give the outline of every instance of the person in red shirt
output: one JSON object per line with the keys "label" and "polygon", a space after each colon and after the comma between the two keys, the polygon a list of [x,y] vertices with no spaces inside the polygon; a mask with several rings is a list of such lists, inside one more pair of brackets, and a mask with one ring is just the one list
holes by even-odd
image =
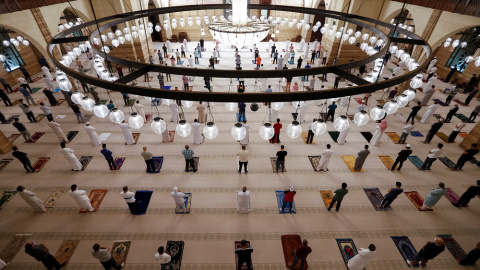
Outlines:
{"label": "person in red shirt", "polygon": [[276,122],[273,126],[274,130],[274,135],[272,139],[270,139],[270,142],[273,143],[280,143],[279,134],[280,136],[280,131],[282,127],[282,125],[279,118],[277,118],[277,124]]}
{"label": "person in red shirt", "polygon": [[260,55],[256,58],[256,62],[257,68],[260,68],[261,64],[261,60],[262,60],[260,56]]}
{"label": "person in red shirt", "polygon": [[298,269],[303,269],[303,267],[306,261],[306,257],[312,252],[311,248],[308,246],[308,242],[305,238],[302,243],[303,244],[296,248],[296,250],[292,251],[294,258],[291,266],[290,269],[294,269],[295,266],[299,260],[301,261],[300,268]]}
{"label": "person in red shirt", "polygon": [[290,213],[292,213],[294,197],[296,193],[296,192],[294,189],[294,187],[292,183],[289,190],[284,191],[285,196],[284,194],[282,209],[281,210],[283,213],[285,208],[288,202],[290,211]]}

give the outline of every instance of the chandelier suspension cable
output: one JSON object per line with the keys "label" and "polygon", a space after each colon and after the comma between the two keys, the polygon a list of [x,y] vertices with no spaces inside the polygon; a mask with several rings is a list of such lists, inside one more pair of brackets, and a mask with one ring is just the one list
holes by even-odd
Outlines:
{"label": "chandelier suspension cable", "polygon": [[[147,25],[147,23],[145,21],[145,15],[142,19],[144,24],[144,29],[141,31],[144,31],[145,36],[146,40],[147,47],[149,59],[147,60],[148,62],[150,61],[151,53],[148,40]],[[142,0],[139,0],[140,7],[140,11],[143,11],[142,2]]]}
{"label": "chandelier suspension cable", "polygon": [[[102,48],[106,46],[105,45],[102,38],[101,37],[100,28],[95,11],[93,5],[92,0],[89,0],[90,6],[94,17],[95,23],[99,32],[100,39],[101,45],[102,43]],[[104,56],[104,58],[107,59],[107,54],[105,50],[103,50],[105,58]]]}
{"label": "chandelier suspension cable", "polygon": [[109,101],[110,99],[113,103],[115,107],[115,108],[119,108],[116,103],[114,99],[111,97],[110,92],[107,88],[106,91],[107,89],[107,94],[109,98]]}
{"label": "chandelier suspension cable", "polygon": [[215,122],[214,119],[214,117],[211,111],[211,109],[210,102],[207,103],[208,114],[211,116],[212,120],[208,122]]}

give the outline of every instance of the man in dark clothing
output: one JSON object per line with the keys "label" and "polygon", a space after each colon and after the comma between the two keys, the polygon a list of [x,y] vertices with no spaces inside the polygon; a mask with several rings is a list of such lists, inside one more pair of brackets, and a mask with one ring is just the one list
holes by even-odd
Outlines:
{"label": "man in dark clothing", "polygon": [[446,122],[444,123],[450,123],[450,122],[452,118],[457,112],[459,109],[458,104],[455,104],[453,108],[449,110],[449,111],[444,121]]}
{"label": "man in dark clothing", "polygon": [[167,57],[168,53],[167,52],[167,48],[165,44],[163,44],[162,48],[164,53],[164,57]]}
{"label": "man in dark clothing", "polygon": [[23,152],[20,152],[16,146],[15,146],[11,149],[13,150],[12,155],[18,159],[23,165],[27,172],[28,173],[33,173],[38,172],[33,168],[29,159],[27,156],[27,154]]}
{"label": "man in dark clothing", "polygon": [[389,189],[388,193],[385,196],[380,206],[381,209],[385,209],[389,207],[392,202],[402,193],[403,193],[403,189],[401,188],[402,184],[402,183],[397,181],[396,183],[396,187],[394,188]]}
{"label": "man in dark clothing", "polygon": [[410,144],[407,144],[404,150],[401,150],[398,154],[398,156],[395,161],[391,169],[391,171],[394,171],[397,164],[399,164],[398,171],[400,171],[403,165],[403,163],[408,157],[412,152]]}
{"label": "man in dark clothing", "polygon": [[415,117],[421,108],[422,108],[421,103],[421,102],[416,103],[419,105],[412,107],[411,113],[409,115],[405,123],[408,123],[411,118],[412,120],[412,124],[414,123]]}
{"label": "man in dark clothing", "polygon": [[430,260],[434,258],[438,255],[445,250],[444,240],[442,238],[438,237],[437,237],[434,242],[427,242],[423,247],[415,256],[413,261],[411,262],[407,259],[407,263],[414,268],[419,262],[421,267],[426,267],[426,263]]}
{"label": "man in dark clothing", "polygon": [[474,186],[470,186],[467,190],[459,199],[457,203],[451,203],[456,207],[466,207],[472,198],[476,198],[474,197],[480,195],[480,180],[477,180],[476,184],[478,185]]}
{"label": "man in dark clothing", "polygon": [[[244,102],[239,102],[238,105],[238,111],[239,109],[238,117],[238,121],[236,122],[241,122],[246,119],[245,111],[246,105]],[[243,116],[243,120],[242,118]]]}
{"label": "man in dark clothing", "polygon": [[478,87],[475,87],[472,92],[470,92],[468,96],[467,95],[465,102],[463,102],[467,105],[469,105],[469,104],[474,97],[476,96],[479,91]]}
{"label": "man in dark clothing", "polygon": [[348,192],[347,185],[346,183],[342,183],[341,188],[338,189],[334,191],[335,195],[334,195],[330,204],[327,210],[330,211],[334,204],[337,203],[336,206],[336,211],[338,212],[341,205],[341,203],[344,197]]}
{"label": "man in dark clothing", "polygon": [[4,115],[0,112],[0,122],[5,124],[6,122],[7,124],[7,121]]}
{"label": "man in dark clothing", "polygon": [[6,91],[11,93],[13,92],[12,88],[9,84],[4,78],[0,78],[0,83],[2,83],[2,84],[6,90]]}
{"label": "man in dark clothing", "polygon": [[110,168],[110,170],[117,170],[116,166],[114,162],[114,159],[112,155],[113,154],[110,150],[106,149],[106,144],[102,144],[102,148],[104,148],[100,151],[104,156],[107,161]]}
{"label": "man in dark clothing", "polygon": [[458,92],[458,90],[456,89],[454,89],[450,91],[449,94],[446,99],[445,104],[445,105],[449,105],[450,104],[452,100]]}
{"label": "man in dark clothing", "polygon": [[454,170],[462,170],[463,167],[465,163],[471,159],[477,154],[479,153],[479,150],[477,148],[477,144],[471,144],[471,149],[469,149],[463,152],[461,156],[459,158],[456,165],[455,164]]}
{"label": "man in dark clothing", "polygon": [[302,242],[302,244],[293,251],[292,252],[294,256],[294,258],[292,264],[290,268],[291,269],[293,270],[298,261],[300,260],[301,262],[299,269],[303,269],[303,267],[306,261],[306,257],[312,252],[311,248],[308,246],[308,242],[305,238]]}
{"label": "man in dark clothing", "polygon": [[469,124],[470,123],[474,123],[475,120],[477,116],[480,112],[480,105],[477,105],[472,112],[468,119]]}
{"label": "man in dark clothing", "polygon": [[[309,124],[308,128],[308,133],[306,141],[307,144],[312,144],[313,139],[314,135],[312,128],[313,124],[317,121],[316,117],[314,120],[313,118],[313,122]],[[321,121],[323,121],[322,119]]]}
{"label": "man in dark clothing", "polygon": [[7,95],[3,90],[4,89],[0,89],[0,97],[4,102],[6,107],[10,106],[14,106],[13,105],[11,102],[11,101]]}
{"label": "man in dark clothing", "polygon": [[26,80],[30,83],[34,83],[33,82],[31,78],[29,73],[28,72],[24,67],[25,66],[20,66],[19,69],[23,74],[24,75]]}
{"label": "man in dark clothing", "polygon": [[252,270],[252,265],[251,254],[253,253],[253,249],[251,246],[247,246],[247,241],[245,240],[241,240],[241,247],[236,249],[235,252],[238,258],[237,264],[238,266],[237,270],[241,270],[242,267],[245,262],[246,265],[248,270]]}
{"label": "man in dark clothing", "polygon": [[434,123],[431,127],[431,128],[428,132],[426,136],[425,141],[422,142],[424,143],[430,143],[432,139],[439,130],[443,125],[443,123],[441,119],[439,119],[437,123]]}
{"label": "man in dark clothing", "polygon": [[328,121],[329,117],[331,117],[331,121],[334,122],[334,117],[335,111],[337,107],[337,104],[336,106],[335,101],[333,101],[331,105],[328,106],[328,109],[326,117],[325,122]]}
{"label": "man in dark clothing", "polygon": [[315,64],[314,63],[316,56],[316,52],[314,49],[311,54],[311,61],[310,59],[311,64]]}
{"label": "man in dark clothing", "polygon": [[301,55],[297,61],[297,69],[300,69],[302,64],[303,60],[301,57]]}
{"label": "man in dark clothing", "polygon": [[28,142],[32,142],[34,141],[29,132],[23,124],[19,122],[19,118],[15,118],[14,121],[14,123],[12,124],[21,134],[27,143]]}
{"label": "man in dark clothing", "polygon": [[55,268],[57,270],[62,268],[66,263],[60,264],[59,263],[49,252],[48,248],[43,244],[36,244],[32,241],[25,244],[25,253],[26,253],[34,258],[38,261],[41,261],[46,268],[49,269]]}
{"label": "man in dark clothing", "polygon": [[478,79],[476,74],[473,74],[473,75],[469,81],[466,86],[466,89],[472,86],[477,85],[477,81]]}
{"label": "man in dark clothing", "polygon": [[276,47],[275,42],[271,48],[271,52],[270,50],[271,54],[271,59],[273,57],[273,53],[276,51]]}
{"label": "man in dark clothing", "polygon": [[476,245],[475,249],[471,250],[465,258],[461,260],[457,258],[457,262],[458,261],[460,265],[475,265],[475,263],[480,257],[480,243],[479,241]]}
{"label": "man in dark clothing", "polygon": [[199,41],[201,50],[203,51],[204,49],[204,41],[202,37]]}
{"label": "man in dark clothing", "polygon": [[276,153],[277,158],[276,165],[276,173],[278,174],[280,166],[282,167],[282,173],[285,172],[285,158],[287,155],[287,151],[284,151],[284,145],[281,145],[281,150]]}

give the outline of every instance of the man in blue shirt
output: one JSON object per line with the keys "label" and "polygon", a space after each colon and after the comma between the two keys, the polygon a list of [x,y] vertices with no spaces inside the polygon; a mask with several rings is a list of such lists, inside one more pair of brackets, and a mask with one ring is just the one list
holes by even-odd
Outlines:
{"label": "man in blue shirt", "polygon": [[331,105],[328,106],[328,110],[325,121],[327,121],[330,116],[333,123],[334,121],[334,117],[335,111],[337,107],[338,106],[334,103],[336,102],[334,100]]}
{"label": "man in blue shirt", "polygon": [[[246,104],[243,102],[239,102],[238,105],[239,112],[238,115],[238,121],[236,122],[242,122],[242,121],[246,119],[245,108],[246,108]],[[242,119],[243,116],[243,120]]]}
{"label": "man in blue shirt", "polygon": [[194,174],[197,170],[196,166],[195,168],[194,159],[194,151],[189,149],[189,145],[185,145],[185,150],[181,151],[184,156],[186,162],[185,171],[185,172],[189,172],[189,168],[190,166],[193,168]]}
{"label": "man in blue shirt", "polygon": [[102,144],[102,148],[103,148],[100,152],[102,153],[107,161],[110,168],[110,170],[117,170],[115,163],[114,164],[114,159],[112,155],[113,154],[110,150],[106,149],[106,144]]}

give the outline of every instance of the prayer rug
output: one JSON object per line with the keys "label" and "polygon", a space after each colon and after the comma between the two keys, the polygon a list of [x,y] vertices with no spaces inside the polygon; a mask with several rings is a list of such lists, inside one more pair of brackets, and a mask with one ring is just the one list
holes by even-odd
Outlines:
{"label": "prayer rug", "polygon": [[137,190],[135,194],[135,198],[137,203],[139,212],[137,215],[142,215],[146,214],[153,191],[147,190]]}
{"label": "prayer rug", "polygon": [[396,117],[403,123],[407,122],[406,121],[406,118],[401,114],[395,114]]}
{"label": "prayer rug", "polygon": [[44,202],[45,207],[48,208],[53,208],[61,196],[61,195],[67,191],[67,189],[62,187],[55,187],[52,192],[47,198]]}
{"label": "prayer rug", "polygon": [[121,168],[124,163],[124,162],[126,158],[127,157],[117,157],[114,159],[114,163],[118,171]]}
{"label": "prayer rug", "polygon": [[[281,238],[283,252],[286,266],[286,268],[290,269],[290,267],[293,262],[294,257],[293,252],[296,248],[303,244],[300,236],[298,235],[282,235]],[[308,269],[308,262],[306,261],[304,265],[303,269],[300,269],[300,262],[298,262],[294,269],[291,270],[304,270]]]}
{"label": "prayer rug", "polygon": [[15,140],[21,136],[21,134],[13,134],[8,137],[8,139],[11,140],[9,141],[13,143]]}
{"label": "prayer rug", "polygon": [[44,132],[35,132],[31,137],[33,138],[33,142],[24,142],[27,143],[34,143],[38,141],[40,137],[41,137],[46,133]]}
{"label": "prayer rug", "polygon": [[41,157],[37,159],[37,160],[33,165],[34,170],[38,171],[39,172],[43,169],[46,164],[50,159],[50,157]]}
{"label": "prayer rug", "polygon": [[370,132],[360,132],[367,141],[368,142],[370,142],[373,136],[374,135]]}
{"label": "prayer rug", "polygon": [[364,101],[360,98],[354,98],[355,100],[358,104],[362,104],[363,102]]}
{"label": "prayer rug", "polygon": [[470,106],[468,105],[467,105],[463,102],[458,99],[453,99],[453,101],[454,101],[462,106]]}
{"label": "prayer rug", "polygon": [[171,86],[164,86],[165,91],[166,90],[170,90],[171,88]]}
{"label": "prayer rug", "polygon": [[174,140],[175,131],[168,131],[170,140],[170,142],[173,142]]}
{"label": "prayer rug", "polygon": [[441,138],[444,142],[448,142],[448,136],[442,132],[437,132],[436,135],[437,137]]}
{"label": "prayer rug", "polygon": [[[93,191],[92,189],[89,195],[90,202],[93,208],[93,212],[96,212],[100,206],[101,203],[105,197],[108,190],[102,189],[94,189]],[[79,210],[79,213],[88,213],[88,209],[87,211],[82,210]]]}
{"label": "prayer rug", "polygon": [[468,135],[469,134],[465,132],[461,132],[457,135],[463,138],[466,138]]}
{"label": "prayer rug", "polygon": [[[148,77],[148,82],[151,82],[153,78],[154,77]],[[144,82],[147,82],[147,80],[144,80]]]}
{"label": "prayer rug", "polygon": [[477,165],[479,165],[479,161],[474,157],[472,157],[469,161],[475,165],[479,166]]}
{"label": "prayer rug", "polygon": [[[450,188],[445,188],[447,192],[444,195],[450,202],[456,204],[459,200],[460,196],[459,196]],[[468,208],[468,205],[467,206]]]}
{"label": "prayer rug", "polygon": [[7,165],[13,161],[13,159],[1,159],[0,162],[0,171],[2,171]]}
{"label": "prayer rug", "polygon": [[[160,173],[163,163],[163,158],[164,160],[163,156],[158,156],[156,157],[152,157],[152,158],[154,165],[155,171],[153,172],[149,172],[152,173]],[[145,171],[148,173],[148,170]]]}
{"label": "prayer rug", "polygon": [[[12,100],[12,105],[15,106],[20,103],[19,100],[14,100],[13,102]],[[14,92],[15,92],[15,91],[14,90]]]}
{"label": "prayer rug", "polygon": [[[242,241],[235,241],[234,245],[234,249],[236,250],[242,247],[241,242]],[[236,265],[235,269],[238,269],[238,256],[239,255],[235,254],[235,261]],[[241,270],[247,270],[248,268],[246,264],[243,264],[241,268]],[[246,246],[249,247],[250,247],[250,241],[246,241]],[[253,270],[253,263],[252,265],[252,270]]]}
{"label": "prayer rug", "polygon": [[0,259],[2,259],[5,263],[9,263],[13,261],[14,258],[27,242],[28,238],[32,235],[30,234],[16,234],[9,242],[5,247],[0,253]]}
{"label": "prayer rug", "polygon": [[106,105],[108,101],[109,100],[100,100],[100,102],[101,104]]}
{"label": "prayer rug", "polygon": [[152,114],[145,114],[145,121],[148,122],[149,122],[152,116]]}
{"label": "prayer rug", "polygon": [[34,87],[33,89],[32,87],[32,92],[35,93],[41,89],[43,88],[38,87]]}
{"label": "prayer rug", "polygon": [[78,245],[80,241],[81,240],[64,240],[55,255],[55,257],[60,264],[65,263],[64,269],[65,268],[66,269],[70,260]]}
{"label": "prayer rug", "polygon": [[305,91],[311,91],[311,90],[308,86],[304,86]]}
{"label": "prayer rug", "polygon": [[36,117],[36,121],[39,122],[44,118],[45,118],[45,114],[38,114]]}
{"label": "prayer rug", "polygon": [[[32,79],[32,82],[35,82],[43,78],[41,77],[34,77],[36,78]],[[33,87],[32,91],[35,92],[33,89],[36,89],[34,88]],[[37,88],[40,89],[42,88]]]}
{"label": "prayer rug", "polygon": [[417,191],[412,191],[408,192],[404,192],[405,194],[419,211],[433,211],[433,209],[429,209],[423,210],[422,208],[424,200],[421,196]]}
{"label": "prayer rug", "polygon": [[357,249],[352,239],[350,238],[339,238],[335,239],[343,260],[348,270],[348,261],[356,255],[358,254]]}
{"label": "prayer rug", "polygon": [[454,168],[456,164],[451,160],[447,157],[439,157],[438,159],[452,171],[454,171]]}
{"label": "prayer rug", "polygon": [[432,99],[433,101],[438,103],[439,105],[444,106],[449,106],[447,105],[442,101],[438,99]]}
{"label": "prayer rug", "polygon": [[455,114],[455,118],[456,117],[461,120],[463,120],[467,123],[469,122],[468,119],[469,118],[462,114]]}
{"label": "prayer rug", "polygon": [[386,102],[385,100],[376,100],[379,105],[384,106]]}
{"label": "prayer rug", "polygon": [[392,141],[393,142],[396,144],[398,144],[399,139],[400,139],[399,135],[395,132],[385,132],[385,133]]}
{"label": "prayer rug", "polygon": [[129,99],[128,106],[131,106],[129,107],[134,106],[136,99]]}
{"label": "prayer rug", "polygon": [[[111,250],[111,254],[114,259],[118,265],[121,265],[122,263],[126,264],[126,261],[131,244],[131,241],[125,241],[116,241],[114,242]],[[125,268],[125,264],[124,267],[122,268]]]}
{"label": "prayer rug", "polygon": [[81,156],[79,160],[82,165],[82,167],[81,171],[85,171],[87,166],[88,166],[90,162],[93,158],[93,156]]}
{"label": "prayer rug", "polygon": [[[276,192],[276,196],[277,202],[279,209],[279,214],[283,214],[292,213],[296,214],[296,211],[295,202],[292,202],[292,205],[289,204],[288,203],[284,209],[284,212],[282,212],[283,201],[284,197],[285,196],[284,191],[281,191],[277,190]],[[291,212],[289,211],[291,210]],[[291,209],[290,208],[291,206]]]}
{"label": "prayer rug", "polygon": [[411,131],[410,134],[411,136],[416,137],[423,137],[425,136],[418,131]]}
{"label": "prayer rug", "polygon": [[[415,256],[417,252],[415,248],[407,236],[391,236],[392,240],[393,240],[395,245],[399,251],[408,267],[410,267],[410,266],[407,262],[407,260],[412,261],[413,261]],[[419,267],[418,263],[415,267]]]}
{"label": "prayer rug", "polygon": [[[304,143],[307,143],[308,132],[302,132],[301,135],[302,140],[303,138]],[[312,143],[310,144],[315,144],[315,142],[312,138]]]}
{"label": "prayer rug", "polygon": [[[327,208],[329,207],[332,201],[332,199],[334,195],[332,190],[319,190],[320,193],[325,206]],[[336,204],[335,202],[334,207]]]}
{"label": "prayer rug", "polygon": [[423,165],[423,161],[417,156],[413,155],[411,155],[407,158],[420,170]]}
{"label": "prayer rug", "polygon": [[332,139],[333,141],[337,142],[337,140],[339,136],[340,132],[336,131],[328,131],[328,133]]}
{"label": "prayer rug", "polygon": [[308,158],[312,166],[314,171],[316,171],[319,163],[321,159],[321,156],[308,156]]}
{"label": "prayer rug", "polygon": [[135,141],[135,143],[136,145],[140,136],[140,133],[132,133],[132,135]]}
{"label": "prayer rug", "polygon": [[99,136],[100,141],[106,141],[111,134],[112,133],[101,133]]}
{"label": "prayer rug", "polygon": [[175,209],[175,213],[178,214],[189,214],[191,210],[192,193],[183,193],[186,195],[184,196],[185,202],[185,211],[177,211],[177,209]]}
{"label": "prayer rug", "polygon": [[384,198],[379,189],[375,187],[376,188],[364,188],[364,191],[371,203],[374,207],[376,211],[385,211],[392,210],[392,208],[390,206],[384,209],[380,208],[382,202]]}
{"label": "prayer rug", "polygon": [[65,115],[58,115],[54,118],[61,119],[63,119],[67,116]]}
{"label": "prayer rug", "polygon": [[93,114],[85,114],[87,115],[83,115],[84,120],[85,122],[89,122],[93,116]]}
{"label": "prayer rug", "polygon": [[378,156],[383,163],[389,171],[390,170],[391,170],[394,163],[394,160],[389,156]]}
{"label": "prayer rug", "polygon": [[13,114],[15,115],[11,115],[8,119],[7,118],[5,123],[1,123],[4,124],[9,124],[13,122],[15,118],[21,117],[19,116],[21,115]]}
{"label": "prayer rug", "polygon": [[189,171],[192,170],[198,170],[199,158],[200,157],[196,157],[192,158],[194,159],[194,167],[196,168],[192,168],[190,165],[189,167]]}
{"label": "prayer rug", "polygon": [[187,91],[191,91],[189,92],[193,91],[193,86],[189,86],[189,90]]}
{"label": "prayer rug", "polygon": [[69,131],[66,136],[69,142],[71,142],[78,133],[78,131]]}
{"label": "prayer rug", "polygon": [[[185,244],[184,241],[175,241],[169,240],[171,241],[167,241],[166,250],[171,257],[171,260],[175,270],[177,270],[181,269],[181,266],[184,248]],[[164,269],[168,269],[167,267]],[[174,269],[170,269],[168,270],[172,270]]]}
{"label": "prayer rug", "polygon": [[442,120],[446,119],[444,118],[439,114],[433,114],[433,115],[436,119],[444,121]]}
{"label": "prayer rug", "polygon": [[420,122],[422,118],[420,115],[416,115],[415,118],[416,120]]}
{"label": "prayer rug", "polygon": [[[344,162],[350,170],[352,172],[357,172],[353,170],[355,169],[354,168],[356,159],[354,155],[345,155],[347,156],[342,156],[342,158]],[[364,170],[362,167],[361,172],[364,172]]]}
{"label": "prayer rug", "polygon": [[[270,157],[271,164],[273,173],[277,173],[276,166],[277,157]],[[287,172],[286,165],[284,171],[285,172]]]}
{"label": "prayer rug", "polygon": [[67,100],[64,99],[58,99],[58,102],[56,106],[60,106],[62,104]]}
{"label": "prayer rug", "polygon": [[1,198],[0,199],[0,210],[2,210],[15,195],[18,192],[16,191],[4,191],[4,192]]}
{"label": "prayer rug", "polygon": [[35,103],[37,106],[41,104],[40,103],[44,102],[46,100],[44,99],[37,99],[36,98]]}
{"label": "prayer rug", "polygon": [[468,255],[453,237],[452,235],[448,234],[440,234],[436,236],[443,238],[442,239],[444,240],[446,248],[447,248],[455,259],[462,260]]}
{"label": "prayer rug", "polygon": [[297,120],[298,113],[291,113],[294,121],[298,121]]}

